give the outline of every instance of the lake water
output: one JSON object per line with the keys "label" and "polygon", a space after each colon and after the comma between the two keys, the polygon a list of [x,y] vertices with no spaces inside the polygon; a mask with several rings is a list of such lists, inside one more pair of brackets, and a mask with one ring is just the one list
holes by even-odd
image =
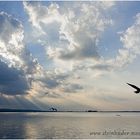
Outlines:
{"label": "lake water", "polygon": [[98,138],[122,138],[120,139],[127,138],[140,138],[140,113],[93,113],[79,113],[71,112],[67,113],[61,112],[46,112],[44,113],[0,113],[0,138],[28,138],[28,139],[32,138],[37,139],[37,138],[44,139],[58,138],[59,139],[70,139],[81,138],[79,139],[85,138],[89,139]]}

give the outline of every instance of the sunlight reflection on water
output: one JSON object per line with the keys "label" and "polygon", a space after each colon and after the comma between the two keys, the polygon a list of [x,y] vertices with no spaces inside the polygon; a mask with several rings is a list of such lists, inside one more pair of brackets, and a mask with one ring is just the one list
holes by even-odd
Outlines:
{"label": "sunlight reflection on water", "polygon": [[[35,138],[33,139],[40,138],[48,138],[46,139],[55,138],[88,138],[140,138],[140,113],[79,113],[75,113],[71,112],[69,113],[59,112],[55,112],[57,113],[51,112],[53,113],[0,113],[0,138]],[[119,134],[115,134],[118,132],[123,132],[121,131],[128,132],[130,133],[127,136],[125,133]],[[131,133],[133,132],[138,132],[136,133]]]}

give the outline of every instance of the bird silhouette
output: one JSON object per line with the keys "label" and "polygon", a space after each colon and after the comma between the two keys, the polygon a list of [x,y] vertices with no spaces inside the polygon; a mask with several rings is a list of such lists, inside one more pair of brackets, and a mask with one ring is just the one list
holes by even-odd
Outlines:
{"label": "bird silhouette", "polygon": [[132,84],[128,83],[127,84],[137,90],[133,92],[137,93],[136,94],[140,93],[140,88]]}

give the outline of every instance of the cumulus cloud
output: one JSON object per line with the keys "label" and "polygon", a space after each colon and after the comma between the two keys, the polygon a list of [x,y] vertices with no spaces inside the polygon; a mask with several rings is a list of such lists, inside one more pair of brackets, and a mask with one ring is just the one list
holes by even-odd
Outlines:
{"label": "cumulus cloud", "polygon": [[15,95],[20,94],[18,95],[27,94],[32,85],[32,78],[39,68],[39,66],[37,62],[33,59],[31,55],[26,49],[23,43],[23,37],[24,37],[23,33],[24,33],[22,24],[21,23],[21,22],[4,12],[1,12],[0,15],[0,74],[1,78],[0,83],[0,93],[5,94],[11,95]]}
{"label": "cumulus cloud", "polygon": [[[47,79],[41,79],[43,85],[49,89],[55,89],[56,91],[67,92],[71,93],[79,90],[83,90],[83,86],[77,82],[74,85],[71,77],[75,75],[78,77],[82,77],[77,74],[82,74],[78,71],[84,71],[88,77],[91,73],[91,71],[94,71],[93,75],[99,75],[122,68],[133,61],[139,53],[139,38],[138,40],[139,32],[139,13],[136,17],[136,22],[124,32],[120,36],[120,40],[122,43],[122,48],[119,49],[117,55],[112,58],[106,59],[102,57],[99,51],[99,42],[103,33],[104,33],[107,28],[112,26],[113,22],[109,15],[109,10],[114,6],[114,2],[74,2],[67,5],[66,3],[60,5],[56,3],[52,3],[49,5],[45,6],[40,3],[34,3],[24,2],[24,7],[26,11],[29,16],[29,20],[31,24],[35,30],[40,32],[36,38],[45,46],[47,56],[51,59],[54,67],[63,71],[67,73],[67,76],[59,80],[58,75],[61,74],[60,72],[56,77],[56,73],[53,73],[53,75],[47,76],[46,75]],[[78,80],[82,80],[81,78]]]}
{"label": "cumulus cloud", "polygon": [[123,34],[124,35],[120,37],[122,38],[120,39],[123,44],[123,48],[119,50],[119,54],[116,59],[116,62],[120,63],[121,65],[122,66],[127,64],[133,62],[133,61],[136,57],[136,56],[140,54],[140,42],[139,38],[140,34],[140,14],[138,13],[135,18],[136,19],[133,25],[126,30]]}
{"label": "cumulus cloud", "polygon": [[16,19],[4,12],[1,12],[0,15],[0,67],[0,74],[1,78],[0,83],[0,92],[1,94],[12,95],[22,95],[26,94],[31,93],[31,94],[35,92],[41,94],[45,93],[46,91],[51,92],[48,90],[57,87],[58,84],[59,86],[62,80],[60,79],[64,79],[65,75],[63,75],[54,73],[54,75],[44,71],[42,67],[39,64],[37,60],[33,58],[32,54],[27,50],[24,43],[23,42],[24,36],[24,32],[22,24],[19,20]]}
{"label": "cumulus cloud", "polygon": [[[0,95],[14,95],[15,98],[18,95],[28,95],[33,98],[35,97],[39,99],[39,97],[49,97],[41,99],[45,101],[54,100],[52,101],[65,97],[65,95],[72,95],[65,98],[75,100],[75,101],[83,96],[83,102],[85,97],[89,97],[83,93],[91,92],[97,89],[96,88],[92,82],[97,79],[95,77],[102,74],[122,68],[133,61],[140,52],[140,42],[139,38],[140,34],[140,14],[137,14],[135,23],[125,31],[120,34],[120,40],[122,43],[122,47],[118,50],[117,57],[106,59],[102,57],[99,51],[99,42],[104,32],[114,24],[109,15],[110,9],[114,6],[114,2],[81,2],[61,3],[60,5],[54,2],[45,6],[40,3],[42,2],[23,2],[26,13],[27,11],[32,28],[35,32],[34,36],[34,40],[41,44],[45,48],[47,57],[51,63],[50,71],[43,68],[27,49],[23,43],[24,35],[24,31],[22,23],[18,20],[3,12],[0,13],[0,89]],[[107,90],[105,95],[98,96],[92,92],[92,95],[102,100],[109,102],[113,101],[113,102],[121,100],[120,96],[109,95]],[[97,93],[101,93],[99,88]],[[46,59],[46,68],[48,63]],[[92,98],[90,102],[93,102]]]}
{"label": "cumulus cloud", "polygon": [[120,38],[121,43],[122,41],[122,46],[118,51],[117,56],[115,58],[111,58],[106,60],[100,61],[100,64],[95,65],[90,68],[98,69],[97,68],[97,67],[101,69],[109,71],[111,70],[115,70],[122,69],[127,66],[128,66],[128,64],[132,63],[136,57],[140,54],[140,42],[139,38],[140,34],[140,14],[138,13],[135,18],[134,24],[127,29],[125,30],[127,31],[122,32]]}
{"label": "cumulus cloud", "polygon": [[74,2],[71,6],[65,5],[64,7],[59,5],[55,3],[50,4],[48,7],[44,6],[39,3],[34,4],[25,2],[24,7],[27,12],[29,16],[29,20],[35,28],[42,32],[42,36],[40,35],[41,40],[46,43],[46,48],[47,54],[50,58],[55,59],[69,60],[94,59],[98,59],[100,56],[98,52],[98,47],[97,49],[98,42],[102,33],[105,29],[108,26],[112,24],[112,20],[106,15],[108,14],[103,14],[114,4],[108,4],[110,5],[100,2],[101,3],[96,2],[86,3],[81,2],[81,3]]}
{"label": "cumulus cloud", "polygon": [[[55,68],[63,70],[65,72],[70,73],[65,80],[65,82],[61,82],[53,77],[44,81],[49,84],[46,86],[55,88],[59,86],[64,86],[64,83],[72,84],[72,81],[67,81],[71,78],[68,77],[75,74],[77,70],[85,70],[90,69],[103,72],[108,71],[112,69],[110,62],[105,64],[98,50],[99,48],[98,44],[102,35],[106,28],[112,26],[113,22],[109,16],[109,10],[114,6],[114,2],[75,2],[68,4],[64,4],[60,5],[56,3],[52,3],[46,7],[40,3],[34,3],[24,2],[24,7],[29,17],[29,20],[34,29],[41,33],[37,37],[41,43],[45,46],[47,56],[51,59],[53,64]],[[67,86],[65,85],[67,89],[62,91],[69,91]],[[81,85],[79,83],[79,87],[77,86],[78,91]]]}
{"label": "cumulus cloud", "polygon": [[90,63],[86,65],[84,63],[84,65],[82,64],[75,67],[76,70],[85,70],[89,69],[101,71],[103,75],[105,71],[106,72],[115,71],[119,69],[123,69],[124,67],[128,66],[128,64],[132,63],[136,57],[140,54],[140,42],[139,38],[140,32],[140,14],[138,13],[135,18],[134,24],[127,29],[123,32],[120,35],[120,40],[122,43],[122,47],[118,50],[117,55],[112,58],[106,59],[102,57],[97,63]]}

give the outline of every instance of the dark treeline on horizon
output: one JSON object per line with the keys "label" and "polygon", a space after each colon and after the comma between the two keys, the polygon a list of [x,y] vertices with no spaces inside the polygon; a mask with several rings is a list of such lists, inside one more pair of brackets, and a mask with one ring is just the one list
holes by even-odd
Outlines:
{"label": "dark treeline on horizon", "polygon": [[2,108],[1,107],[0,112],[140,112],[140,110],[133,110],[135,111],[129,110],[130,111],[124,110],[122,110],[118,111],[120,110],[115,111],[109,110],[111,111],[106,110],[102,111],[93,110],[81,111],[56,111],[44,110],[30,109],[10,109],[6,108],[8,109],[4,108]]}

